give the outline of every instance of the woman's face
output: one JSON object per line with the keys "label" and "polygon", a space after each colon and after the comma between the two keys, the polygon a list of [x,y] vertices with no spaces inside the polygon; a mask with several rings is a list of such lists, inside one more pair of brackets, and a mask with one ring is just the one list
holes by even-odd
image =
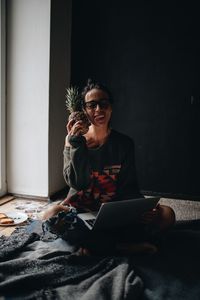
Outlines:
{"label": "woman's face", "polygon": [[84,108],[87,115],[91,123],[98,127],[108,126],[111,117],[112,111],[112,109],[110,101],[108,96],[107,93],[99,89],[91,89],[85,96],[85,101]]}

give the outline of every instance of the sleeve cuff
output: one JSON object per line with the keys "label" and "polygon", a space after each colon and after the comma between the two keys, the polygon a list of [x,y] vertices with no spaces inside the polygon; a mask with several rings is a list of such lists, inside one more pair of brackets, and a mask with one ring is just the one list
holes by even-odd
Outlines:
{"label": "sleeve cuff", "polygon": [[84,136],[69,135],[68,138],[69,143],[73,146],[71,147],[77,148],[81,145],[86,143],[86,140]]}

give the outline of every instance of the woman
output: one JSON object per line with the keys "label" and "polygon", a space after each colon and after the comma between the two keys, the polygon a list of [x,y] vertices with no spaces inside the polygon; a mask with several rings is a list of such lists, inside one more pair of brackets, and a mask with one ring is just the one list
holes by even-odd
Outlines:
{"label": "woman", "polygon": [[[82,94],[83,104],[83,109],[87,116],[91,124],[87,129],[81,121],[75,122],[72,120],[67,123],[67,135],[65,140],[64,157],[64,177],[70,188],[67,198],[61,204],[56,206],[44,216],[45,219],[62,210],[68,211],[67,204],[76,207],[79,211],[92,210],[98,210],[102,202],[123,200],[133,198],[138,198],[142,197],[138,186],[134,156],[134,145],[132,140],[127,136],[110,128],[110,121],[112,113],[112,97],[108,89],[104,86],[98,83],[88,81],[87,85],[84,89]],[[169,207],[159,205],[153,211],[146,213],[141,221],[144,224],[148,224],[155,227],[160,230],[165,229],[172,225],[176,219],[173,210]]]}

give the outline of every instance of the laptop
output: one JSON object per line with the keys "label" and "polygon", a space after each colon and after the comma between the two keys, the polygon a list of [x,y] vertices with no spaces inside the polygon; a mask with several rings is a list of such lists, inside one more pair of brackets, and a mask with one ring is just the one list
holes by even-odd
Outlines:
{"label": "laptop", "polygon": [[137,223],[141,218],[144,213],[151,210],[156,207],[157,204],[160,199],[159,197],[149,197],[147,198],[141,198],[119,201],[102,203],[99,211],[82,213],[78,213],[78,217],[83,220],[86,226],[91,230],[96,230],[113,229],[125,227],[132,224]]}

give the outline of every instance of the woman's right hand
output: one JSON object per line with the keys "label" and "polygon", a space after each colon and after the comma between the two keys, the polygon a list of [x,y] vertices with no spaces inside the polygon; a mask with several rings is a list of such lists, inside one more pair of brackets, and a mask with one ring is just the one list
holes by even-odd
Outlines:
{"label": "woman's right hand", "polygon": [[70,147],[71,146],[68,140],[68,136],[73,135],[77,136],[84,135],[88,130],[88,129],[86,130],[85,126],[83,122],[83,121],[80,120],[76,122],[73,119],[69,121],[66,126],[67,132],[68,133],[65,139],[65,145],[66,147]]}
{"label": "woman's right hand", "polygon": [[67,128],[68,135],[75,135],[77,136],[85,134],[88,130],[88,128],[86,129],[84,122],[81,120],[75,122],[73,119],[71,120],[67,123],[66,129]]}

